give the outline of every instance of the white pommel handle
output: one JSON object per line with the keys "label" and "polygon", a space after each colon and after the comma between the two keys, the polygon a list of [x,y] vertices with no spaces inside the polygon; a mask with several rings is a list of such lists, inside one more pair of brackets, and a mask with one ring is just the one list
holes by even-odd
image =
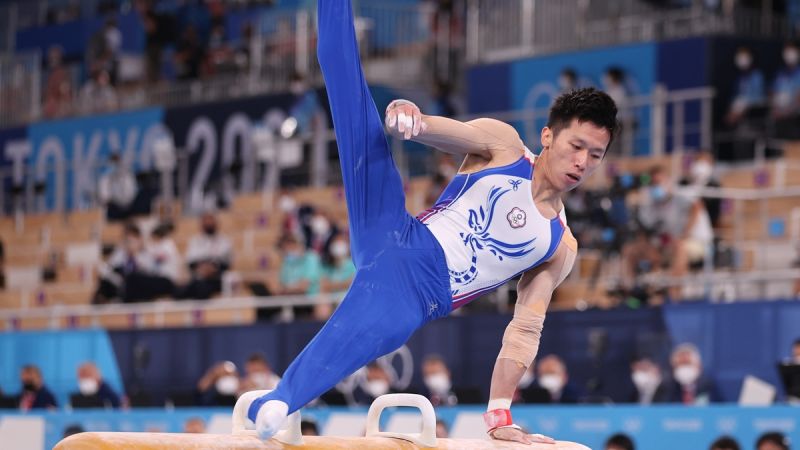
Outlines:
{"label": "white pommel handle", "polygon": [[[387,437],[401,439],[411,442],[421,447],[428,448],[433,448],[437,447],[436,433],[436,418],[434,410],[428,399],[423,396],[415,394],[387,394],[381,396],[374,400],[368,412],[366,427],[366,437]],[[388,407],[415,407],[420,410],[422,417],[422,429],[421,433],[410,434],[386,432],[381,432],[379,429],[380,417],[383,410]]]}
{"label": "white pommel handle", "polygon": [[[237,400],[232,413],[232,434],[252,434],[255,429],[255,424],[248,417],[248,411],[252,402],[258,398],[271,392],[271,390],[258,390],[244,393]],[[288,426],[286,430],[281,431],[274,436],[274,439],[285,444],[292,445],[303,445],[301,429],[301,418],[299,410],[288,416]]]}

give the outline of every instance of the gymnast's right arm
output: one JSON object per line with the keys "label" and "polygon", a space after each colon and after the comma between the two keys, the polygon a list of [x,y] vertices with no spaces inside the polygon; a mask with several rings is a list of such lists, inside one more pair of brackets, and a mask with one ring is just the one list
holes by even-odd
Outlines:
{"label": "gymnast's right arm", "polygon": [[423,115],[415,104],[406,100],[395,100],[386,109],[386,126],[390,134],[399,139],[415,141],[438,149],[443,152],[460,155],[476,155],[489,160],[502,153],[509,153],[515,158],[524,153],[524,145],[517,132],[512,126],[498,120],[487,118],[480,118],[467,122],[463,122],[443,117]]}

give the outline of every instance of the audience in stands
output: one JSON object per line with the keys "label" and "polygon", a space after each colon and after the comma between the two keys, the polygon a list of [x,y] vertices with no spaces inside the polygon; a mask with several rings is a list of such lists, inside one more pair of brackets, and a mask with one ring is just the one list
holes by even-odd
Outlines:
{"label": "audience in stands", "polygon": [[177,75],[177,79],[183,81],[200,79],[201,70],[205,54],[205,50],[201,42],[197,31],[194,26],[188,25],[183,31],[179,40],[176,46],[175,57],[175,62]]}
{"label": "audience in stands", "polygon": [[137,196],[138,190],[136,179],[129,166],[127,161],[124,160],[119,152],[113,152],[109,157],[109,162],[110,166],[109,170],[100,177],[98,187],[98,199],[101,205],[106,208],[106,215],[109,221],[121,221],[126,220],[133,214],[132,207]]}
{"label": "audience in stands", "polygon": [[20,374],[20,381],[22,386],[22,390],[18,400],[19,409],[24,412],[34,409],[54,409],[58,406],[55,397],[45,384],[40,369],[34,365],[27,365],[22,367]]}
{"label": "audience in stands", "polygon": [[304,436],[319,436],[318,424],[314,421],[309,419],[303,419],[300,424],[301,434]]}
{"label": "audience in stands", "polygon": [[733,438],[729,436],[722,436],[714,441],[709,449],[710,450],[741,450],[739,443]]}
{"label": "audience in stands", "polygon": [[551,397],[550,393],[536,382],[536,368],[535,364],[531,364],[523,374],[518,383],[517,389],[514,394],[513,398],[513,402],[518,403],[548,403],[551,401]]}
{"label": "audience in stands", "polygon": [[378,364],[374,362],[366,365],[366,380],[353,391],[353,400],[357,405],[368,406],[377,398],[383,395],[395,392],[392,387],[392,379],[385,369]]}
{"label": "audience in stands", "polygon": [[85,362],[77,368],[78,391],[70,395],[70,402],[73,408],[94,408],[98,407],[113,408],[119,408],[121,405],[120,397],[103,379],[99,370],[95,364],[91,362]]}
{"label": "audience in stands", "polygon": [[716,385],[703,371],[702,360],[698,350],[693,344],[685,343],[676,347],[671,356],[672,373],[674,378],[670,391],[670,402],[688,405],[705,405],[719,400]]}
{"label": "audience in stands", "polygon": [[[122,277],[122,292],[113,293],[109,291],[110,298],[121,297],[124,302],[134,302],[172,296],[175,290],[175,286],[169,279],[157,274],[156,259],[148,250],[139,227],[132,223],[128,223],[125,227],[122,245],[118,247],[109,259],[109,265],[116,273]],[[109,278],[104,286],[110,289],[114,282],[114,278]]]}
{"label": "audience in stands", "polygon": [[83,114],[104,113],[115,111],[118,107],[119,103],[118,97],[115,89],[111,84],[111,80],[109,72],[104,69],[98,69],[92,72],[92,76],[82,87],[79,95],[80,99],[80,110]]}
{"label": "audience in stands", "polygon": [[735,126],[741,123],[748,113],[752,112],[754,108],[762,107],[765,102],[765,86],[763,73],[755,64],[752,50],[747,47],[740,47],[736,52],[734,62],[739,72],[735,96],[731,104],[725,117],[725,121],[730,125]]}
{"label": "audience in stands", "polygon": [[239,385],[239,394],[254,390],[274,390],[281,378],[274,373],[269,363],[264,355],[260,353],[254,353],[248,357],[245,363],[244,371],[244,375],[241,379]]}
{"label": "audience in stands", "polygon": [[206,432],[206,425],[203,419],[197,417],[193,417],[186,420],[183,427],[183,432],[191,434],[201,434]]}
{"label": "audience in stands", "polygon": [[231,267],[232,257],[232,244],[230,239],[219,231],[216,215],[209,213],[204,213],[200,219],[202,233],[195,235],[190,240],[185,258],[191,273],[191,280],[180,295],[182,298],[199,299],[207,299],[220,292],[222,287],[222,274]]}
{"label": "audience in stands", "polygon": [[45,118],[57,118],[66,115],[71,111],[73,90],[71,77],[69,72],[63,63],[63,49],[59,46],[53,46],[48,49],[46,83],[44,89],[44,100],[42,112]]}
{"label": "audience in stands", "polygon": [[174,226],[170,223],[162,223],[155,227],[151,234],[147,249],[154,259],[154,274],[161,277],[168,279],[175,285],[179,284],[182,278],[183,262],[179,251],[172,237]]}
{"label": "audience in stands", "polygon": [[610,436],[604,445],[604,450],[635,450],[635,445],[633,441],[629,436],[625,434],[620,433]]}
{"label": "audience in stands", "polygon": [[434,407],[443,406],[454,406],[460,402],[453,389],[452,380],[450,371],[444,360],[438,355],[427,355],[423,360],[422,369],[422,373],[425,390],[425,395]]}
{"label": "audience in stands", "polygon": [[640,405],[648,405],[656,403],[664,403],[669,401],[668,385],[663,379],[662,370],[660,366],[650,358],[643,357],[638,359],[631,364],[631,379],[635,388],[629,400]]}
{"label": "audience in stands", "polygon": [[233,362],[225,361],[216,364],[209,368],[197,383],[197,390],[200,395],[200,403],[205,406],[233,406],[239,393],[240,381],[239,374],[236,366]]}
{"label": "audience in stands", "polygon": [[321,268],[320,258],[313,250],[305,248],[294,235],[289,234],[282,237],[279,244],[282,255],[282,263],[280,271],[280,293],[284,295],[314,295],[318,293],[320,288]]}
{"label": "audience in stands", "polygon": [[783,59],[785,66],[778,74],[774,82],[772,95],[770,104],[771,108],[771,116],[775,121],[775,136],[780,139],[789,139],[793,140],[800,139],[800,129],[797,125],[800,121],[800,48],[797,43],[787,42],[783,49]]}
{"label": "audience in stands", "polygon": [[340,294],[348,290],[355,274],[355,268],[350,253],[350,245],[346,234],[339,233],[331,239],[330,243],[326,246],[322,255],[322,273],[320,283],[321,292]]}
{"label": "audience in stands", "polygon": [[550,403],[571,404],[578,403],[581,397],[581,394],[577,386],[569,383],[569,376],[566,365],[560,357],[551,354],[539,359],[536,380],[539,386],[545,389],[549,394]]}
{"label": "audience in stands", "polygon": [[757,440],[755,450],[790,450],[790,445],[789,440],[782,432],[768,432],[761,435]]}

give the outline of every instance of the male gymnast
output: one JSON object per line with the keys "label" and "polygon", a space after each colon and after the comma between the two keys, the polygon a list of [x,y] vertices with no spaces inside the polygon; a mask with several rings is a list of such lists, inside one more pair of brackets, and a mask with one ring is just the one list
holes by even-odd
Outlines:
{"label": "male gymnast", "polygon": [[526,443],[553,443],[551,438],[536,434],[530,436],[514,425],[510,411],[511,400],[518,381],[537,354],[545,314],[553,292],[569,273],[576,258],[577,244],[565,222],[561,194],[575,188],[598,168],[617,129],[616,107],[609,95],[590,88],[569,92],[556,99],[540,137],[543,150],[537,158],[528,150],[513,127],[492,119],[479,119],[464,123],[445,118],[423,115],[412,102],[396,100],[387,107],[386,126],[392,135],[465,157],[459,173],[444,191],[435,206],[415,218],[406,212],[403,186],[383,130],[384,125],[372,99],[360,63],[350,0],[318,0],[318,57],[327,88],[337,140],[350,224],[351,252],[357,271],[347,295],[327,323],[290,365],[274,391],[254,401],[247,412],[262,440],[272,437],[291,414],[365,364],[400,347],[416,329],[522,274],[513,318],[506,329],[492,377],[488,409],[484,416],[491,438]]}

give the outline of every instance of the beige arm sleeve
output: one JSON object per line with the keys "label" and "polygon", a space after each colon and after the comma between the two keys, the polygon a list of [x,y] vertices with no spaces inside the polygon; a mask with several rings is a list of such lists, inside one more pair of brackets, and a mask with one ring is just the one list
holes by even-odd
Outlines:
{"label": "beige arm sleeve", "polygon": [[498,152],[524,152],[524,145],[517,132],[512,126],[498,120],[487,118],[482,118],[466,122],[462,122],[444,117],[423,115],[423,121],[426,125],[425,130],[412,140],[437,148],[444,152],[455,154],[475,154],[488,159]]}

